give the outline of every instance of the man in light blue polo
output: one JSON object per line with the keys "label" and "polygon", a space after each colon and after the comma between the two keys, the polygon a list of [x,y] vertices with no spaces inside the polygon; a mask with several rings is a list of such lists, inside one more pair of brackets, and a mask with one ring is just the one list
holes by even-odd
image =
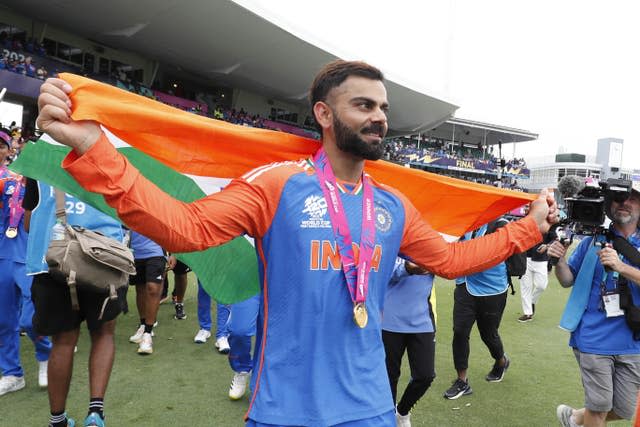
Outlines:
{"label": "man in light blue polo", "polygon": [[[556,412],[559,420],[564,427],[585,426],[604,426],[609,421],[632,418],[635,412],[637,395],[640,389],[640,334],[634,333],[626,322],[625,313],[621,308],[621,300],[626,295],[630,296],[635,306],[640,305],[640,269],[632,265],[611,247],[600,248],[594,244],[594,236],[582,240],[569,259],[565,260],[566,248],[558,241],[551,244],[548,250],[549,256],[560,258],[556,267],[556,275],[562,287],[573,287],[560,326],[572,332],[569,344],[572,348],[580,369],[585,397],[584,408],[574,409],[567,405],[559,405]],[[638,228],[640,217],[640,193],[635,190],[625,196],[606,197],[606,214],[611,220],[610,232],[615,236],[624,238],[634,248],[640,248],[640,232]],[[612,272],[606,273],[605,266]]]}
{"label": "man in light blue polo", "polygon": [[[495,266],[481,272],[456,279],[456,288],[454,292],[453,324],[454,330],[452,346],[453,352],[454,366],[457,372],[457,377],[450,388],[444,392],[444,397],[448,399],[456,399],[462,396],[471,394],[472,390],[467,377],[468,362],[470,350],[469,338],[472,327],[476,323],[482,340],[487,347],[494,361],[493,367],[485,377],[487,382],[501,382],[509,366],[510,361],[505,352],[498,330],[506,304],[508,283],[506,265],[504,261]],[[465,234],[461,240],[468,240],[490,234],[508,223],[506,219],[500,218],[495,221],[484,225],[470,233]]]}

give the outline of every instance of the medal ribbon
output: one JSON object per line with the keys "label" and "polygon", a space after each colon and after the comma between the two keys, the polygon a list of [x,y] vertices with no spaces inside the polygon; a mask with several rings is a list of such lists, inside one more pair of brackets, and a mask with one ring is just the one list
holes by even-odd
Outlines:
{"label": "medal ribbon", "polygon": [[9,228],[18,228],[19,223],[23,216],[25,210],[22,206],[22,199],[20,196],[21,191],[23,186],[22,181],[22,177],[17,177],[15,187],[10,199],[9,200],[9,207],[10,211],[9,220]]}
{"label": "medal ribbon", "polygon": [[336,179],[323,147],[315,155],[313,160],[319,182],[329,209],[330,220],[338,248],[343,270],[350,295],[354,304],[365,303],[368,292],[368,281],[375,240],[374,213],[373,215],[374,203],[373,190],[368,178],[363,172],[361,178],[363,189],[362,222],[358,261],[356,265],[351,235],[346,216],[337,187]]}

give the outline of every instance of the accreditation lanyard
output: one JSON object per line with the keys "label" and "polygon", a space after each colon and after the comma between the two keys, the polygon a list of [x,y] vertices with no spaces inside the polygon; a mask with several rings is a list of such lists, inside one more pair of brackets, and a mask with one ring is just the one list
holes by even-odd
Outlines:
{"label": "accreditation lanyard", "polygon": [[350,295],[354,305],[364,304],[368,293],[368,281],[375,240],[375,230],[373,214],[374,199],[372,186],[363,171],[361,178],[363,189],[362,222],[359,255],[356,265],[351,235],[346,216],[337,187],[336,179],[323,147],[315,155],[313,159],[318,179],[329,209],[330,220],[338,248],[343,270]]}
{"label": "accreditation lanyard", "polygon": [[10,212],[9,217],[9,229],[16,230],[23,215],[25,210],[22,206],[22,200],[21,193],[23,185],[21,176],[16,177],[15,186],[8,203]]}

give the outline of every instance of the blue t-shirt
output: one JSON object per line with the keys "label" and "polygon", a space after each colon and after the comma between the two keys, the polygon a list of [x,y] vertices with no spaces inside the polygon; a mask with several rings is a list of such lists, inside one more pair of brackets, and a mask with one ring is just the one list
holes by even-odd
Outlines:
{"label": "blue t-shirt", "polygon": [[[7,237],[5,233],[10,226],[10,200],[18,187],[17,180],[20,177],[14,177],[9,173],[5,173],[4,178],[10,177],[5,181],[0,198],[0,203],[2,207],[0,214],[0,259],[8,259],[18,263],[24,263],[27,249],[27,244],[28,234],[24,228],[24,214],[20,219],[17,225],[17,233],[16,237],[12,238]],[[22,206],[22,202],[25,192],[25,186],[20,184],[20,192],[17,200],[18,206]]]}
{"label": "blue t-shirt", "polygon": [[[484,271],[455,279],[456,286],[466,282],[467,291],[474,296],[488,296],[502,294],[507,290],[508,286],[507,270],[505,262],[501,262],[495,266]],[[485,236],[488,226],[486,223],[474,232],[466,233],[461,240],[470,240],[471,238]]]}
{"label": "blue t-shirt", "polygon": [[431,305],[430,300],[434,277],[432,274],[416,275],[409,274],[405,267],[405,260],[399,257],[396,261],[396,265],[385,296],[382,320],[382,330],[400,333],[418,333],[435,332],[434,311]]}
{"label": "blue t-shirt", "polygon": [[[39,197],[38,203],[32,213],[28,241],[26,262],[27,274],[37,274],[47,272],[48,268],[45,258],[51,237],[51,230],[56,221],[55,215],[56,207],[55,192],[54,188],[42,182],[37,182]],[[121,242],[124,240],[124,232],[119,222],[72,196],[65,194],[65,210],[68,224],[81,226],[87,229],[100,232]]]}
{"label": "blue t-shirt", "polygon": [[[624,354],[640,354],[640,341],[634,340],[631,329],[627,325],[624,316],[606,318],[606,312],[600,307],[602,302],[600,285],[603,279],[605,271],[601,263],[597,259],[587,307],[577,328],[571,334],[569,345],[585,353],[613,355]],[[587,252],[594,240],[591,236],[581,241],[569,259],[568,264],[575,279]],[[635,305],[640,305],[640,289],[637,284],[629,281],[629,286]],[[640,248],[640,235],[637,231],[627,239],[635,248]],[[616,286],[610,276],[606,284],[607,290],[614,290]]]}
{"label": "blue t-shirt", "polygon": [[134,259],[147,259],[153,257],[161,257],[165,255],[165,253],[162,247],[150,239],[134,231],[131,231],[131,240],[130,244],[134,254]]}

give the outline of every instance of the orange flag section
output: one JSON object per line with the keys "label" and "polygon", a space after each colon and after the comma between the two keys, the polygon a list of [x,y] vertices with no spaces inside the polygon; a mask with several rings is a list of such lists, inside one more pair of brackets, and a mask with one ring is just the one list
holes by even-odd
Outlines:
{"label": "orange flag section", "polygon": [[[127,143],[181,173],[222,178],[237,178],[249,170],[267,163],[301,159],[312,154],[320,147],[317,141],[281,132],[240,126],[186,112],[112,86],[63,72],[60,76],[72,86],[73,120],[96,120]],[[458,236],[534,199],[533,195],[501,189],[433,174],[383,161],[367,162],[365,170],[379,182],[389,185],[402,191],[436,230],[451,235]]]}

